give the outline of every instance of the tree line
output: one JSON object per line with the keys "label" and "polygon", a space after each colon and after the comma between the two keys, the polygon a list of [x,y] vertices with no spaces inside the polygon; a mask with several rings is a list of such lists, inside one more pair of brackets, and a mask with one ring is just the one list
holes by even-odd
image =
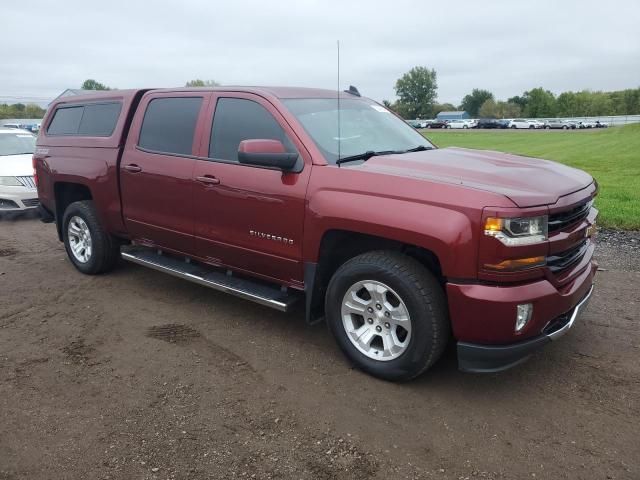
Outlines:
{"label": "tree line", "polygon": [[464,110],[473,118],[513,118],[521,116],[529,118],[570,117],[625,115],[640,114],[640,88],[606,92],[585,90],[576,92],[571,91],[563,92],[556,96],[553,92],[540,87],[526,91],[521,95],[509,98],[505,101],[496,99],[493,93],[488,90],[475,88],[463,98],[458,106],[448,103],[441,104],[437,102],[437,75],[434,69],[419,66],[412,69],[397,80],[395,90],[398,99],[394,104],[384,99],[383,104],[406,119],[425,118],[432,118],[442,111]]}
{"label": "tree line", "polygon": [[26,104],[19,103],[15,104],[0,104],[0,119],[35,119],[42,118],[46,110],[35,104]]}
{"label": "tree line", "polygon": [[[383,99],[383,104],[406,119],[432,118],[443,111],[465,110],[472,118],[513,118],[521,116],[529,118],[573,117],[624,115],[640,114],[640,88],[607,92],[585,90],[576,92],[568,91],[557,95],[540,87],[526,91],[521,95],[509,98],[505,101],[496,99],[493,93],[487,90],[475,88],[463,98],[459,105],[437,102],[437,72],[433,69],[417,66],[398,79],[395,85],[395,90],[398,100],[393,103]],[[36,104],[0,104],[0,119],[17,118],[42,118],[46,110]],[[110,87],[93,79],[86,79],[80,87],[86,90],[110,90]],[[193,79],[185,83],[185,87],[211,87],[221,85],[214,80]]]}

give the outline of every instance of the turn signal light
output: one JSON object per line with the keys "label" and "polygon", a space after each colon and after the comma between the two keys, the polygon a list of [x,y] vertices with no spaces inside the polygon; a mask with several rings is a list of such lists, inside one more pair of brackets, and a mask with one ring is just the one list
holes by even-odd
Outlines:
{"label": "turn signal light", "polygon": [[546,264],[546,260],[544,256],[538,256],[536,257],[532,257],[517,259],[505,260],[497,264],[486,264],[483,266],[487,269],[498,271],[515,271],[528,269],[543,266]]}
{"label": "turn signal light", "polygon": [[485,232],[498,232],[502,231],[503,227],[503,222],[501,218],[495,218],[491,217],[486,219],[485,226]]}

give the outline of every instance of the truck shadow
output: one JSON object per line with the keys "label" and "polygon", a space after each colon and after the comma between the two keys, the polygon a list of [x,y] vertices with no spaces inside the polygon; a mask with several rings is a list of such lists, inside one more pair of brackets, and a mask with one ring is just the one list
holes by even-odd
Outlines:
{"label": "truck shadow", "polygon": [[28,211],[14,212],[0,212],[0,222],[9,222],[30,220],[39,219],[40,217],[36,210],[26,210]]}

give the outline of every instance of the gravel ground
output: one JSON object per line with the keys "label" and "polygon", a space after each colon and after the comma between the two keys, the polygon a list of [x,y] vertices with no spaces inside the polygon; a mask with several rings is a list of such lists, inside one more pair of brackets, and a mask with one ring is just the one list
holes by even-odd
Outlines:
{"label": "gravel ground", "polygon": [[323,326],[306,327],[301,311],[283,314],[137,266],[123,263],[112,274],[94,277],[79,275],[67,260],[53,227],[28,218],[0,222],[0,479],[191,479],[210,478],[338,479],[399,478],[452,479],[640,479],[640,344],[638,292],[640,269],[638,233],[601,232],[597,255],[602,268],[593,300],[570,334],[513,370],[493,375],[464,374],[457,371],[453,349],[430,371],[412,383],[394,384],[376,380],[349,367]]}

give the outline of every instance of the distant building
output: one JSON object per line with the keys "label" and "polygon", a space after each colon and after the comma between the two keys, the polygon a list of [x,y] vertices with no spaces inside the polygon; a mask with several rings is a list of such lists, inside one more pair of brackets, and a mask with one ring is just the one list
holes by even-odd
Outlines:
{"label": "distant building", "polygon": [[438,113],[436,117],[439,120],[449,120],[466,119],[470,118],[469,114],[465,111],[443,111]]}

